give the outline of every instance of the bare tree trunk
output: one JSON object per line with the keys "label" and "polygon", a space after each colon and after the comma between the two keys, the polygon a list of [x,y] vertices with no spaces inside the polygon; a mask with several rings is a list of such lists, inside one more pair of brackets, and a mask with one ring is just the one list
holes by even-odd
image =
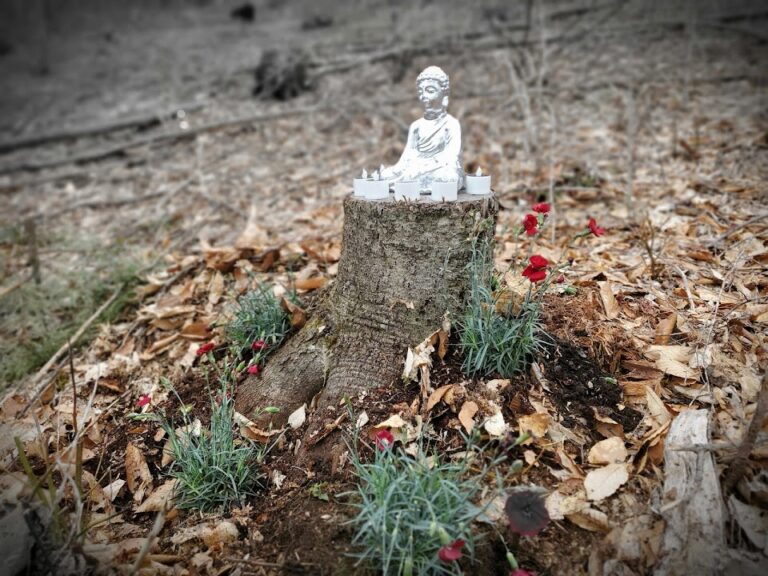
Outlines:
{"label": "bare tree trunk", "polygon": [[[269,360],[262,377],[250,376],[240,387],[236,402],[237,410],[250,418],[259,407],[276,406],[281,409],[273,423],[282,424],[290,413],[321,391],[306,438],[340,415],[343,397],[355,398],[377,388],[389,386],[399,380],[407,348],[421,342],[440,325],[446,313],[456,314],[461,308],[470,280],[468,268],[475,238],[492,238],[498,207],[493,196],[472,196],[461,194],[458,201],[452,203],[375,201],[349,197],[344,202],[345,217],[342,252],[336,282],[322,298],[317,311],[303,329]],[[262,425],[269,415],[261,415]]]}

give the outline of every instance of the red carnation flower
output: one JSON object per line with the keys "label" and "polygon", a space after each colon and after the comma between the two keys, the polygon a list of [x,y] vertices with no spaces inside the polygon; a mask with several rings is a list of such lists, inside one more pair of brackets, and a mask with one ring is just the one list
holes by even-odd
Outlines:
{"label": "red carnation flower", "polygon": [[380,450],[385,450],[394,443],[394,436],[389,430],[383,429],[378,431],[375,435],[375,441],[376,447]]}
{"label": "red carnation flower", "polygon": [[523,220],[523,226],[525,230],[527,235],[532,236],[536,234],[538,230],[538,220],[536,216],[532,214],[527,214]]}
{"label": "red carnation flower", "polygon": [[588,225],[589,230],[594,236],[598,237],[604,235],[605,229],[601,227],[597,226],[596,220],[593,218],[589,218]]}
{"label": "red carnation flower", "polygon": [[444,562],[452,562],[456,561],[462,557],[462,553],[461,550],[465,544],[464,540],[458,539],[448,545],[441,547],[438,552],[439,559]]}
{"label": "red carnation flower", "polygon": [[251,346],[251,349],[255,351],[259,351],[263,350],[267,348],[267,344],[264,339],[261,339],[254,341]]}
{"label": "red carnation flower", "polygon": [[546,269],[549,264],[549,261],[541,255],[533,255],[530,259],[530,264],[523,270],[522,275],[528,278],[530,281],[534,283],[542,281],[547,277],[547,271]]}
{"label": "red carnation flower", "polygon": [[535,270],[532,266],[528,266],[523,272],[522,274],[528,278],[530,282],[535,283],[545,280],[547,274],[547,270]]}
{"label": "red carnation flower", "polygon": [[550,213],[551,207],[549,204],[545,202],[541,202],[533,205],[532,210],[537,213],[546,214]]}
{"label": "red carnation flower", "polygon": [[556,283],[561,284],[565,282],[565,278],[563,274],[560,274],[556,280]]}
{"label": "red carnation flower", "polygon": [[140,398],[137,404],[140,408],[141,407],[148,405],[151,401],[151,396],[147,394],[143,394]]}
{"label": "red carnation flower", "polygon": [[260,373],[260,366],[257,364],[252,365],[248,366],[247,370],[248,374],[257,375]]}
{"label": "red carnation flower", "polygon": [[198,348],[196,354],[198,357],[202,356],[206,354],[215,348],[215,343],[213,342],[209,342],[205,344],[204,344]]}

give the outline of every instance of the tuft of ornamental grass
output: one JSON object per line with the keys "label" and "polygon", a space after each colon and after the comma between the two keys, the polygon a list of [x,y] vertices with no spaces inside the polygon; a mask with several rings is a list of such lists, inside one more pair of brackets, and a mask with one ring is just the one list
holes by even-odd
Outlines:
{"label": "tuft of ornamental grass", "polygon": [[[248,499],[254,496],[261,485],[262,476],[258,471],[265,452],[247,439],[236,440],[234,430],[234,396],[232,387],[228,378],[221,378],[219,392],[214,395],[209,389],[211,420],[209,429],[196,431],[189,414],[189,408],[183,404],[175,390],[166,382],[182,406],[181,411],[184,423],[183,433],[177,434],[173,422],[160,413],[132,414],[133,418],[158,422],[170,440],[170,450],[175,458],[167,475],[178,480],[173,498],[176,507],[180,509],[193,509],[205,512],[220,510],[227,511],[233,507],[244,505]],[[209,353],[208,361],[213,364],[213,357]]]}
{"label": "tuft of ornamental grass", "polygon": [[[225,325],[225,334],[227,338],[239,352],[249,349],[255,341],[262,340],[267,344],[260,355],[263,359],[282,344],[291,329],[291,323],[289,315],[273,292],[271,285],[264,284],[260,286],[256,291],[250,292],[240,299],[233,318]],[[295,303],[299,303],[295,294],[291,293],[286,297]]]}
{"label": "tuft of ornamental grass", "polygon": [[175,505],[180,509],[194,509],[206,512],[222,509],[227,512],[231,507],[244,505],[247,499],[255,495],[261,479],[257,466],[259,458],[258,449],[248,444],[238,444],[235,440],[233,430],[234,399],[225,397],[218,403],[212,399],[210,432],[196,436],[191,430],[180,437],[171,434],[171,448],[175,459],[170,474],[179,481],[175,493]]}
{"label": "tuft of ornamental grass", "polygon": [[471,286],[463,314],[458,321],[461,347],[463,354],[462,370],[469,376],[485,376],[497,374],[505,378],[522,372],[530,359],[543,351],[546,341],[546,335],[542,328],[540,320],[540,303],[528,295],[516,309],[511,299],[506,299],[506,304],[501,306],[503,292],[498,279],[493,272],[490,246],[486,245],[481,248],[475,248],[469,270],[471,277]]}
{"label": "tuft of ornamental grass", "polygon": [[[483,515],[486,508],[475,503],[487,487],[485,478],[491,467],[497,467],[505,458],[499,457],[482,464],[483,450],[469,441],[464,456],[456,460],[446,459],[437,454],[429,455],[420,441],[415,456],[394,445],[378,440],[372,461],[364,463],[357,450],[359,440],[357,432],[349,451],[358,483],[352,504],[357,510],[356,517],[349,522],[356,527],[352,543],[360,550],[352,556],[358,558],[358,565],[365,563],[383,575],[454,575],[462,573],[458,562],[445,562],[439,558],[439,550],[459,540],[464,540],[463,553],[473,559],[476,537],[472,531],[472,522]],[[514,463],[507,475],[498,474],[499,490],[507,477],[520,469],[520,463]]]}

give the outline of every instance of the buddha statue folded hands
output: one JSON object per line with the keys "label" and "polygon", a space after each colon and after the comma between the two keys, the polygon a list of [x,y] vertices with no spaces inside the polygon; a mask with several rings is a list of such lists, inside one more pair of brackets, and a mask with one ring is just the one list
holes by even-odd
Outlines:
{"label": "buddha statue folded hands", "polygon": [[464,175],[460,161],[461,149],[461,130],[458,120],[447,113],[449,90],[449,78],[440,68],[432,66],[423,70],[417,79],[418,96],[424,108],[424,116],[411,124],[406,145],[399,161],[393,166],[384,168],[380,176],[391,184],[402,181],[418,181],[422,190],[430,190],[432,181],[456,181],[459,189],[462,188]]}

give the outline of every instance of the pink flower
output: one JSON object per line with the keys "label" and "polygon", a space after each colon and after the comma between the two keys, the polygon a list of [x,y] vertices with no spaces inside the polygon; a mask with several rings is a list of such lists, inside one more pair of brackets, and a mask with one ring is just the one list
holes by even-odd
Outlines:
{"label": "pink flower", "polygon": [[394,443],[394,436],[389,430],[383,429],[377,432],[374,437],[376,446],[379,450],[385,450]]}
{"label": "pink flower", "polygon": [[527,214],[523,220],[523,226],[525,230],[527,235],[532,236],[536,234],[538,230],[538,220],[536,216],[532,214]]}
{"label": "pink flower", "polygon": [[143,394],[140,398],[137,404],[140,407],[146,406],[146,405],[150,404],[151,400],[151,396],[147,394]]}
{"label": "pink flower", "polygon": [[536,576],[536,573],[525,570],[524,569],[516,568],[510,572],[509,576]]}
{"label": "pink flower", "polygon": [[204,344],[197,349],[196,355],[199,357],[204,355],[211,351],[215,348],[215,343],[213,342],[209,342],[205,344]]}
{"label": "pink flower", "polygon": [[251,349],[255,351],[259,351],[263,350],[267,348],[267,344],[264,339],[261,339],[254,341],[251,346]]}
{"label": "pink flower", "polygon": [[598,237],[604,235],[605,229],[601,227],[597,226],[596,220],[593,218],[589,218],[588,225],[589,230],[594,236]]}
{"label": "pink flower", "polygon": [[258,364],[254,364],[249,366],[248,366],[247,370],[248,374],[257,375],[260,373],[261,369],[259,365]]}
{"label": "pink flower", "polygon": [[546,214],[550,212],[551,208],[550,204],[549,204],[545,202],[541,202],[533,205],[532,210],[537,213]]}
{"label": "pink flower", "polygon": [[438,552],[439,559],[444,562],[452,562],[456,561],[462,557],[462,553],[461,550],[465,544],[464,540],[458,539],[448,545],[441,547]]}

